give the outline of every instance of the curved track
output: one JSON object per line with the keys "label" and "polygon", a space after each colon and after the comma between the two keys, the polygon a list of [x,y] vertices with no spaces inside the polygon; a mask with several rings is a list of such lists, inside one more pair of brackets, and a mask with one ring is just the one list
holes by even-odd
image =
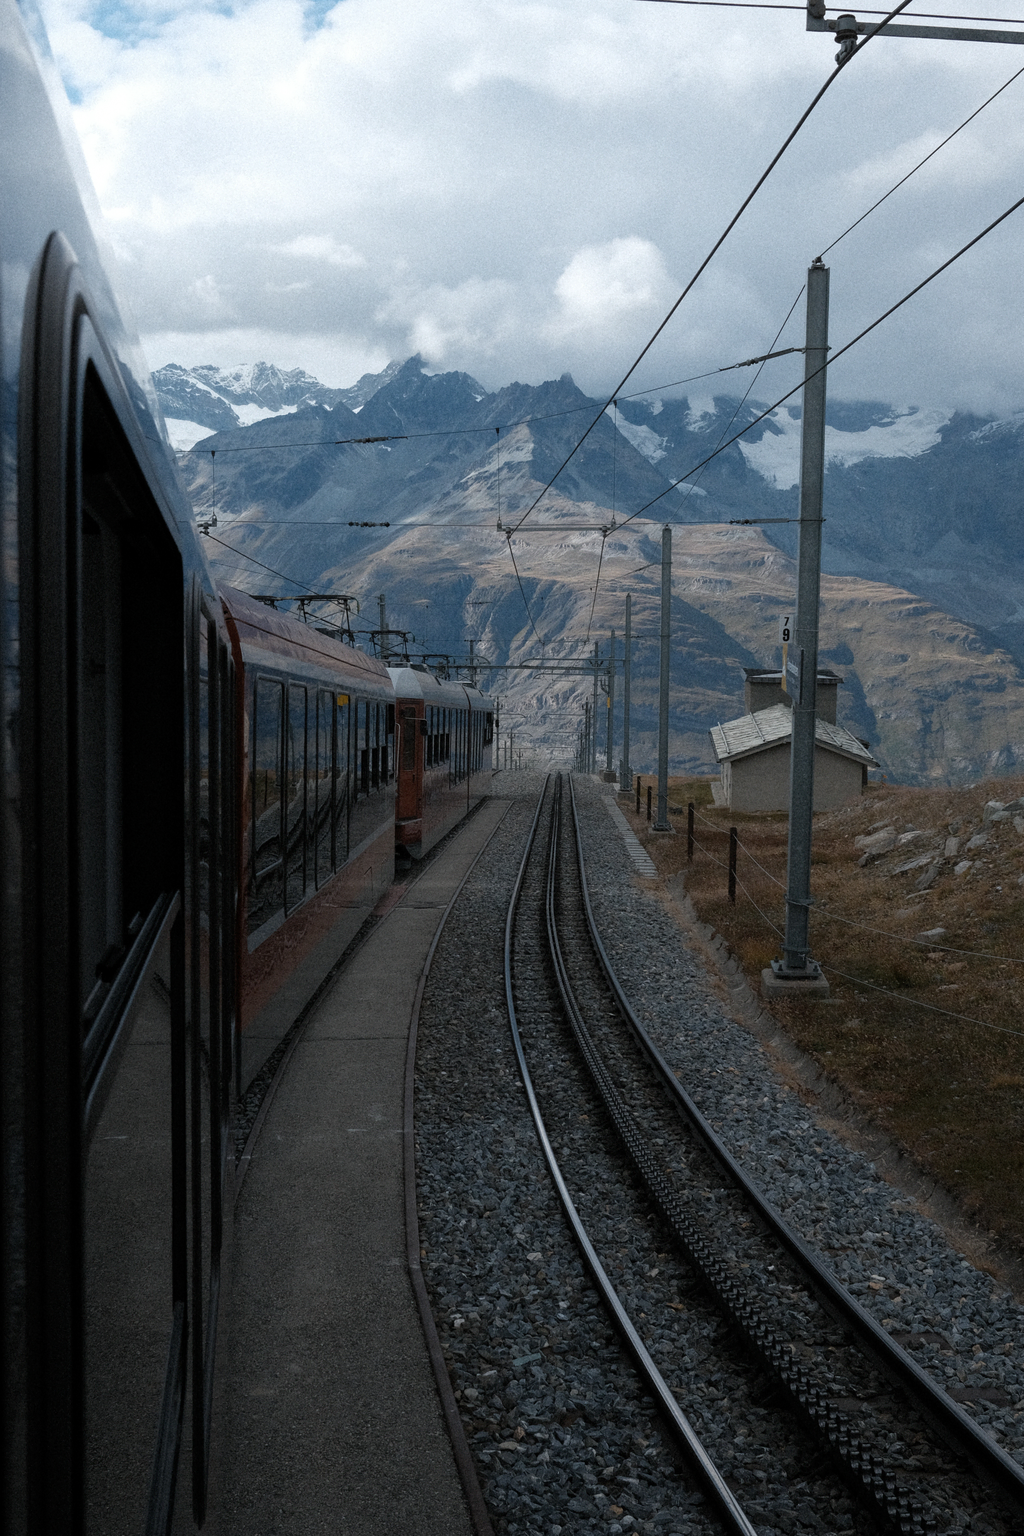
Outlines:
{"label": "curved track", "polygon": [[[955,1453],[954,1475],[970,1484],[969,1467],[1000,1495],[1012,1512],[1007,1529],[1019,1528],[1024,1510],[1024,1472],[899,1348],[780,1216],[743,1171],[678,1082],[625,999],[597,932],[587,890],[581,837],[570,780],[571,817],[563,815],[562,780],[545,786],[508,914],[505,957],[506,989],[515,1045],[538,1134],[567,1217],[608,1308],[727,1530],[752,1529],[690,1425],[613,1290],[569,1192],[549,1137],[526,1059],[542,1059],[544,1032],[570,1034],[602,1107],[632,1165],[634,1178],[703,1288],[780,1392],[789,1410],[873,1519],[884,1529],[919,1536],[937,1528],[921,1467],[936,1477],[946,1477],[948,1458],[934,1452],[935,1431]],[[703,1222],[678,1172],[694,1157],[728,1179],[726,1221]],[[523,1043],[519,1014],[534,1023]],[[797,1292],[801,1311],[795,1323],[791,1300]],[[894,1444],[893,1423],[899,1424],[901,1440]]]}

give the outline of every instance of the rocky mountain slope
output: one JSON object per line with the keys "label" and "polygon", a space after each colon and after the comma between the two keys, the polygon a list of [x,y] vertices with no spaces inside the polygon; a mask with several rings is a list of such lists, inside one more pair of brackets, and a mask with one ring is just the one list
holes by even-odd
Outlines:
{"label": "rocky mountain slope", "polygon": [[[384,589],[392,625],[417,633],[425,650],[465,655],[469,638],[495,664],[583,654],[621,627],[625,592],[634,593],[634,765],[653,761],[658,570],[661,524],[674,525],[673,757],[680,771],[712,767],[707,728],[742,711],[742,666],[777,664],[776,616],[792,603],[794,530],[789,526],[729,527],[732,518],[792,517],[795,513],[799,416],[783,409],[678,487],[672,484],[759,409],[721,396],[699,408],[684,400],[645,398],[604,414],[551,492],[510,541],[495,526],[519,520],[599,407],[566,376],[536,387],[513,384],[491,394],[465,373],[428,374],[416,357],[343,391],[314,392],[307,376],[279,375],[283,385],[237,375],[197,378],[233,410],[262,408],[262,420],[219,429],[181,460],[198,511],[217,515],[218,570],[253,590],[339,589],[369,598]],[[995,422],[867,404],[834,406],[829,416],[822,627],[823,659],[845,677],[840,718],[868,740],[890,775],[907,783],[960,782],[1024,767],[1024,609],[1016,592],[1016,492],[1024,455],[1024,418]],[[547,747],[570,749],[587,681],[512,671],[489,682],[505,701],[506,722]],[[291,406],[285,388],[311,396]]]}

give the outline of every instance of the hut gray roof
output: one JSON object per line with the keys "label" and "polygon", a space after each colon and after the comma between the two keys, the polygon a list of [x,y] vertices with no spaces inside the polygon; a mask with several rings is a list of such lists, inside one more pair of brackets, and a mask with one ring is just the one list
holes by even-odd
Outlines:
{"label": "hut gray roof", "polygon": [[[791,735],[792,711],[787,705],[781,704],[711,727],[710,734],[718,762],[735,761],[788,741]],[[878,767],[877,762],[861,742],[842,726],[815,718],[815,743],[869,767]]]}

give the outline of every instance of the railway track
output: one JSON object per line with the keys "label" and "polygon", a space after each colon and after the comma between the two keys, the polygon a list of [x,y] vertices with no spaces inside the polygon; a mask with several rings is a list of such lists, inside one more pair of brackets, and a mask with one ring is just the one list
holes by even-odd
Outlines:
{"label": "railway track", "polygon": [[[610,1315],[718,1518],[728,1531],[752,1531],[758,1514],[748,1515],[672,1386],[693,1329],[723,1328],[722,1367],[739,1411],[734,1434],[745,1435],[741,1404],[769,1400],[787,1422],[785,1451],[763,1473],[767,1486],[811,1465],[847,1484],[864,1513],[865,1527],[915,1535],[968,1528],[996,1532],[1024,1531],[1024,1474],[856,1302],[744,1174],[657,1052],[619,987],[592,919],[572,787],[559,777],[545,785],[508,911],[505,948],[506,992],[516,1052],[540,1141],[566,1216]],[[608,1239],[610,1212],[620,1212],[622,1228],[642,1235],[625,1302],[612,1281],[624,1251]],[[655,1326],[668,1276],[677,1286],[672,1328]]]}

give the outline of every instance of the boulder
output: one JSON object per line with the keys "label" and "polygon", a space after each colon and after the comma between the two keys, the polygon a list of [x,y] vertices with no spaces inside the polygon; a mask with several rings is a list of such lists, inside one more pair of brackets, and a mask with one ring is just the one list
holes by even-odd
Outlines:
{"label": "boulder", "polygon": [[864,850],[859,862],[861,868],[881,857],[896,845],[897,835],[895,827],[887,826],[873,834],[857,836],[854,840],[855,846]]}

